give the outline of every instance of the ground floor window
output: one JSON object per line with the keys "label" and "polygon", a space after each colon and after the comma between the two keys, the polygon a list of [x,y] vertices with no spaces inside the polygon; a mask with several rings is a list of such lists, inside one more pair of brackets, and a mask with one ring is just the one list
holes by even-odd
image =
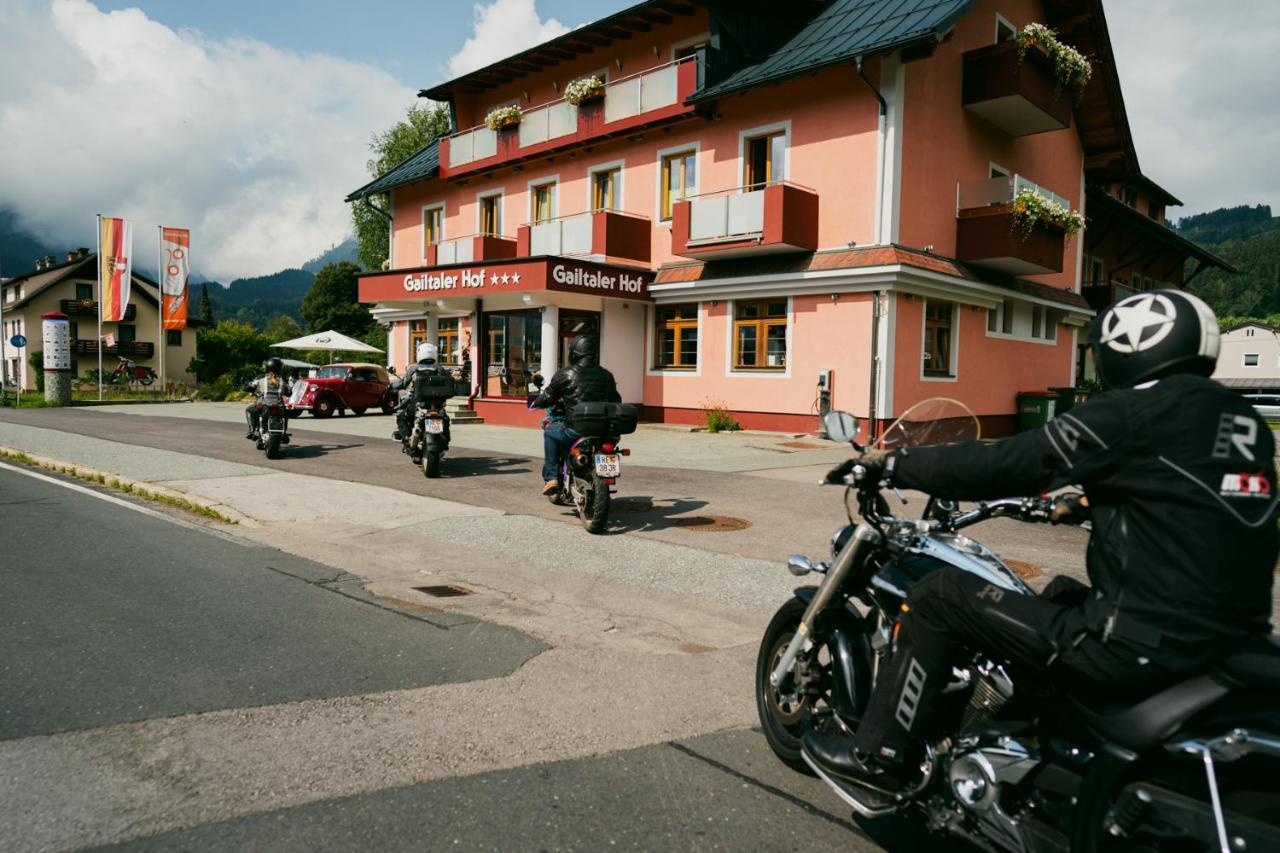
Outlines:
{"label": "ground floor window", "polygon": [[953,376],[953,327],[954,307],[953,303],[926,300],[925,309],[925,325],[923,347],[923,373],[927,376]]}
{"label": "ground floor window", "polygon": [[734,370],[781,370],[786,367],[787,349],[787,302],[783,300],[740,302],[735,303],[733,360]]}
{"label": "ground floor window", "polygon": [[425,320],[414,320],[410,321],[410,329],[408,363],[414,363],[417,359],[417,350],[419,345],[428,341],[427,321]]}
{"label": "ground floor window", "polygon": [[182,346],[182,330],[175,329],[166,330],[166,345],[172,347],[178,347]]}
{"label": "ground floor window", "polygon": [[599,334],[600,316],[597,312],[575,311],[568,311],[562,309],[559,314],[559,344],[558,367],[566,367],[570,365],[570,350],[573,340],[580,335],[588,334],[596,336],[599,349]]}
{"label": "ground floor window", "polygon": [[693,369],[697,367],[698,344],[698,303],[677,304],[655,307],[654,359],[653,364],[654,369]]}
{"label": "ground floor window", "polygon": [[117,331],[117,343],[131,343],[136,341],[136,327],[132,324],[123,324],[118,324]]}
{"label": "ground floor window", "polygon": [[441,364],[456,365],[462,362],[459,339],[460,319],[455,317],[437,319],[437,344],[439,356],[438,360]]}
{"label": "ground floor window", "polygon": [[542,354],[541,310],[529,310],[485,314],[486,343],[487,349],[484,394],[490,397],[526,397],[528,384],[534,373],[540,370]]}

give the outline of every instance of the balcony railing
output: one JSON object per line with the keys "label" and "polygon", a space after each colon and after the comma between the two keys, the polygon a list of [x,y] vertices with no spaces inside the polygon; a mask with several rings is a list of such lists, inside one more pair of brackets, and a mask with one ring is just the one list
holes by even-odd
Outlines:
{"label": "balcony railing", "polygon": [[494,131],[483,125],[461,131],[441,141],[442,177],[448,177],[510,160],[533,156],[590,139],[628,130],[653,122],[666,120],[693,112],[682,103],[696,89],[699,57],[695,55],[606,83],[602,98],[575,106],[562,98],[524,111],[517,128]]}
{"label": "balcony railing", "polygon": [[136,358],[150,358],[154,356],[155,350],[155,343],[148,341],[132,341],[118,343],[119,354],[123,356],[130,356]]}
{"label": "balcony railing", "polygon": [[814,190],[787,182],[778,182],[761,186],[743,187],[690,197],[673,205],[673,253],[689,257],[726,257],[730,255],[777,251],[812,251],[817,248],[818,226],[818,196]]}
{"label": "balcony railing", "polygon": [[965,108],[995,125],[1013,137],[1063,129],[1070,125],[1072,110],[1072,95],[1056,83],[1053,62],[1039,49],[1031,48],[1020,58],[1017,41],[1010,41],[966,52],[963,57],[962,103]]}
{"label": "balcony railing", "polygon": [[1070,201],[1018,175],[1011,175],[957,184],[957,259],[1013,275],[1038,275],[1063,271],[1064,229],[1051,225],[1037,226],[1028,235],[1016,228],[1013,216],[1013,201],[1023,190],[1030,190],[1047,199],[1069,209]]}
{"label": "balcony railing", "polygon": [[516,240],[495,235],[478,234],[443,241],[426,246],[425,260],[426,266],[474,263],[475,262],[506,259],[516,257]]}
{"label": "balcony railing", "polygon": [[600,210],[521,226],[517,239],[517,255],[521,257],[548,256],[595,256],[619,258],[648,263],[651,255],[652,225],[648,218],[611,210]]}
{"label": "balcony railing", "polygon": [[[97,300],[83,300],[65,299],[60,301],[60,308],[61,312],[70,316],[98,316],[99,309]],[[124,321],[133,321],[136,317],[136,306],[130,303],[125,310]]]}

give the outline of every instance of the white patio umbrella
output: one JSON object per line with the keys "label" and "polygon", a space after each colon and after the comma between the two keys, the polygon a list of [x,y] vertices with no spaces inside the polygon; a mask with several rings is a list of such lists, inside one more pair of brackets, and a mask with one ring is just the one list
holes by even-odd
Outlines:
{"label": "white patio umbrella", "polygon": [[335,331],[330,330],[274,344],[271,347],[301,350],[317,350],[330,351],[334,353],[347,352],[378,353],[382,350]]}

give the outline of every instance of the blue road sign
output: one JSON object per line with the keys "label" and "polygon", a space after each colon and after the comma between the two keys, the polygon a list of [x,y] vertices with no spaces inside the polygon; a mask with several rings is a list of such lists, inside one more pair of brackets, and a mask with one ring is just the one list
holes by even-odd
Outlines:
{"label": "blue road sign", "polygon": [[15,334],[10,340],[11,345],[17,348],[21,348],[26,347],[27,341],[26,337],[20,334]]}

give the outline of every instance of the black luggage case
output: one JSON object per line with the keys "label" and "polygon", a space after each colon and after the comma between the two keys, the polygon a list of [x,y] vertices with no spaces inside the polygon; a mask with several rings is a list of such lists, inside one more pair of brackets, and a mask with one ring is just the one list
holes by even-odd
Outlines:
{"label": "black luggage case", "polygon": [[576,404],[568,415],[567,422],[570,428],[585,436],[601,437],[621,436],[636,432],[638,420],[638,411],[634,405],[619,403],[587,402]]}

